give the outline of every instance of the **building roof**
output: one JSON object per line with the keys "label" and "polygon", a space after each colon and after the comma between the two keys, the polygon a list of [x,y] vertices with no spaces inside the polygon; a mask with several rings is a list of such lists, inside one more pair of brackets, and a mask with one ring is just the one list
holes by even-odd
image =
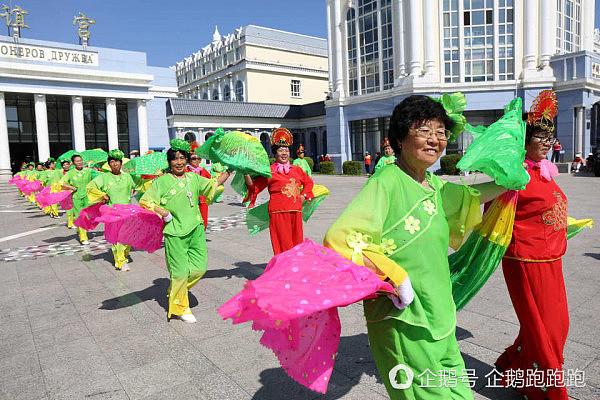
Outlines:
{"label": "building roof", "polygon": [[274,47],[292,51],[311,53],[327,56],[327,43],[326,39],[320,38],[289,32],[263,27],[253,25],[249,25],[242,28],[242,36],[247,44],[253,44]]}
{"label": "building roof", "polygon": [[266,118],[289,119],[300,119],[321,116],[325,115],[325,108],[324,101],[317,102],[304,105],[293,105],[262,103],[239,102],[204,100],[176,98],[168,99],[167,106],[167,116],[179,115],[226,117]]}

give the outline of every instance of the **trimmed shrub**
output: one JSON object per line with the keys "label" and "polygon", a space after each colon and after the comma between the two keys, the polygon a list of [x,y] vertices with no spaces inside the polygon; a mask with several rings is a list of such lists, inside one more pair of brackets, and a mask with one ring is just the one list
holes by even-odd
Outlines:
{"label": "trimmed shrub", "polygon": [[323,174],[334,174],[335,172],[335,167],[333,162],[332,162],[325,161],[320,163],[320,173]]}
{"label": "trimmed shrub", "polygon": [[358,161],[345,161],[343,164],[343,174],[346,175],[361,175],[362,173],[362,162]]}
{"label": "trimmed shrub", "polygon": [[307,161],[310,167],[311,171],[314,171],[314,161],[309,157],[308,157],[303,158]]}
{"label": "trimmed shrub", "polygon": [[456,154],[449,154],[441,157],[440,162],[441,169],[444,175],[459,175],[460,170],[455,167],[462,157],[463,156]]}

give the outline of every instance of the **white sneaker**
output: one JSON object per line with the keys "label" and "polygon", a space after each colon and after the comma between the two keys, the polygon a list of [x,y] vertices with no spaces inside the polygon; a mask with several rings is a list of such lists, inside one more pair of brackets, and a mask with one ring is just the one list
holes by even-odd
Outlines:
{"label": "white sneaker", "polygon": [[130,271],[130,269],[128,265],[128,261],[124,262],[121,268],[121,271]]}
{"label": "white sneaker", "polygon": [[196,323],[197,321],[194,315],[192,314],[183,314],[185,315],[177,316],[176,317],[184,322],[189,323]]}
{"label": "white sneaker", "polygon": [[89,241],[85,240],[86,241],[81,241],[81,245],[88,245],[89,243]]}

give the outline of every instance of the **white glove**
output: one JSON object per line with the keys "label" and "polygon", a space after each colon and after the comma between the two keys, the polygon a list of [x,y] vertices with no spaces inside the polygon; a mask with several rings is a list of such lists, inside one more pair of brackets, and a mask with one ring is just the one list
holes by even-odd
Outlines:
{"label": "white glove", "polygon": [[396,288],[395,293],[386,295],[390,298],[396,307],[401,310],[405,308],[414,301],[414,293],[411,282],[408,275],[405,280],[398,286]]}
{"label": "white glove", "polygon": [[165,217],[163,217],[163,221],[166,223],[170,222],[173,218],[172,214],[169,211],[169,214]]}

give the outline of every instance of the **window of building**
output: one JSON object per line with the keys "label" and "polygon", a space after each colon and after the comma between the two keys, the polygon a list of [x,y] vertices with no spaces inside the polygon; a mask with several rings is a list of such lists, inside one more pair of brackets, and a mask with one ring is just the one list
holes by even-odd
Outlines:
{"label": "window of building", "polygon": [[208,100],[208,92],[205,92],[203,95],[202,99],[204,100]]}
{"label": "window of building", "polygon": [[219,94],[217,89],[214,89],[213,91],[212,100],[219,100]]}
{"label": "window of building", "polygon": [[226,101],[231,101],[231,93],[229,85],[225,85],[224,89],[223,90],[223,99]]}
{"label": "window of building", "polygon": [[72,137],[70,99],[68,97],[58,96],[46,96],[47,117],[48,125],[48,130],[51,154],[61,154],[69,150],[72,146]]}
{"label": "window of building", "polygon": [[458,7],[457,0],[444,0],[443,8],[443,29],[444,37],[443,41],[444,61],[444,81],[448,83],[451,82],[459,82],[459,34]]}
{"label": "window of building", "polygon": [[557,53],[566,53],[579,51],[581,47],[580,45],[581,37],[581,0],[557,0],[557,28],[556,49]]}
{"label": "window of building", "polygon": [[498,76],[499,80],[514,80],[514,30],[513,7],[513,0],[499,0],[498,9]]}
{"label": "window of building", "polygon": [[[464,26],[464,48],[465,70],[465,82],[471,82],[492,81],[494,78],[494,58],[493,17],[493,0],[464,0],[463,22]],[[510,20],[512,24],[512,14]]]}
{"label": "window of building", "polygon": [[227,53],[226,53],[224,54],[223,55],[223,66],[227,66],[228,64],[228,60]]}
{"label": "window of building", "polygon": [[217,67],[217,61],[215,57],[212,61],[212,71],[216,71]]}
{"label": "window of building", "polygon": [[236,83],[235,88],[235,92],[236,100],[239,102],[243,102],[244,100],[244,91],[243,82],[240,80],[239,79]]}
{"label": "window of building", "polygon": [[393,54],[393,33],[392,0],[358,0],[357,9],[349,9],[346,15],[347,55],[348,59],[348,94],[353,95],[370,93],[391,88],[393,84],[394,73]]}
{"label": "window of building", "polygon": [[381,21],[382,61],[383,90],[389,89],[393,87],[394,79],[393,44],[392,15],[392,0],[381,0],[381,6],[380,13]]}
{"label": "window of building", "polygon": [[203,76],[206,75],[206,66],[204,63],[202,66],[202,74]]}
{"label": "window of building", "polygon": [[236,61],[240,60],[241,58],[240,48],[239,47],[235,49],[235,57]]}
{"label": "window of building", "polygon": [[193,69],[192,73],[193,73],[192,79],[195,80],[196,80],[197,76],[196,75],[196,69]]}
{"label": "window of building", "polygon": [[126,101],[116,101],[117,119],[118,146],[125,154],[129,154],[130,149],[129,134],[129,126],[128,105]]}
{"label": "window of building", "polygon": [[190,143],[194,141],[196,141],[196,134],[193,132],[189,131],[184,134],[184,140]]}
{"label": "window of building", "polygon": [[84,98],[83,105],[86,149],[90,149],[101,148],[108,151],[107,123],[106,120],[106,104],[104,100],[99,98]]}
{"label": "window of building", "polygon": [[358,93],[358,71],[356,35],[356,23],[355,10],[351,8],[348,10],[346,20],[347,32],[348,66],[348,92],[350,96],[357,95]]}
{"label": "window of building", "polygon": [[301,81],[299,80],[292,79],[291,82],[291,97],[298,98],[302,97],[301,96]]}
{"label": "window of building", "polygon": [[360,72],[361,94],[370,93],[379,90],[379,75],[380,71],[379,60],[378,26],[377,9],[377,0],[359,0],[359,10],[358,23],[360,57]]}
{"label": "window of building", "polygon": [[352,160],[360,161],[364,160],[365,151],[371,154],[376,154],[380,149],[381,142],[389,129],[390,117],[379,117],[370,119],[350,121],[350,138],[351,144]]}

